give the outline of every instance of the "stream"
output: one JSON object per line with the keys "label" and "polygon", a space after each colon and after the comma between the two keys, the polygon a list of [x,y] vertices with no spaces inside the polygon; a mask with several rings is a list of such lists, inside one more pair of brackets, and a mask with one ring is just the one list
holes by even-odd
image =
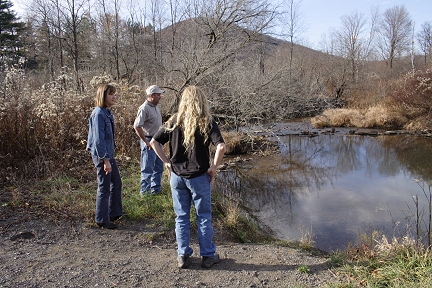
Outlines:
{"label": "stream", "polygon": [[408,236],[425,240],[429,223],[431,191],[429,184],[432,179],[432,138],[408,134],[382,135],[378,134],[362,135],[353,134],[339,129],[334,133],[325,133],[315,134],[311,129],[307,130],[310,136],[301,129],[273,128],[272,134],[267,133],[270,140],[278,142],[280,152],[274,155],[254,158],[222,173],[221,182],[217,187],[231,203],[236,203],[279,239],[293,241],[308,238],[312,239],[315,247],[328,252],[346,248],[350,243],[356,245],[362,234],[370,235],[374,230],[386,235],[390,242],[393,237]]}

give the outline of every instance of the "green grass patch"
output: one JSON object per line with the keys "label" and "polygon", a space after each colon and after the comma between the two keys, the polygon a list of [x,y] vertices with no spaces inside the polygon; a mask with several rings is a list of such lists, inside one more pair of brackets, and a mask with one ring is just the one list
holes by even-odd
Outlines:
{"label": "green grass patch", "polygon": [[264,231],[258,224],[258,223],[251,218],[246,214],[242,212],[239,205],[227,199],[220,193],[213,191],[213,199],[214,203],[213,208],[214,221],[219,228],[229,239],[235,242],[246,243],[266,243],[273,242],[274,238]]}
{"label": "green grass patch", "polygon": [[164,171],[162,182],[162,190],[160,194],[156,195],[150,195],[150,194],[142,196],[140,193],[140,167],[138,162],[131,162],[126,166],[120,167],[122,176],[123,188],[123,207],[128,216],[127,219],[130,221],[136,221],[151,220],[156,225],[161,225],[170,228],[174,227],[175,214],[173,208],[171,193],[168,174]]}
{"label": "green grass patch", "polygon": [[332,255],[332,265],[340,275],[345,275],[351,284],[359,285],[355,287],[432,287],[432,258],[430,254],[430,250],[419,247],[410,243],[402,243],[403,240],[390,243],[386,241],[376,241],[377,245],[371,249],[369,246],[337,252]]}
{"label": "green grass patch", "polygon": [[[77,179],[66,176],[61,176],[54,178],[50,178],[46,180],[38,182],[37,188],[34,190],[30,190],[30,199],[35,199],[38,206],[46,207],[48,211],[74,218],[78,218],[83,217],[88,218],[94,215],[95,199],[95,193],[93,193],[90,183],[80,183]],[[39,198],[43,198],[42,202]]]}
{"label": "green grass patch", "polygon": [[297,269],[300,273],[306,274],[310,274],[311,272],[309,266],[305,265],[299,265]]}
{"label": "green grass patch", "polygon": [[[142,221],[169,229],[173,229],[175,225],[175,214],[173,206],[168,174],[164,173],[161,193],[157,195],[140,195],[140,169],[138,161],[122,162],[120,169],[123,185],[123,204],[124,212],[128,215],[123,221],[133,222]],[[39,207],[66,217],[76,219],[84,218],[90,223],[94,223],[96,192],[97,194],[97,180],[84,182],[72,177],[64,176],[58,176],[39,182],[36,190],[32,190],[30,198],[34,200],[38,199]],[[243,243],[268,243],[275,240],[263,231],[255,221],[242,213],[237,206],[228,205],[222,201],[223,196],[213,190],[214,224],[227,240]],[[197,228],[197,222],[195,209],[192,204],[191,213],[192,230]]]}

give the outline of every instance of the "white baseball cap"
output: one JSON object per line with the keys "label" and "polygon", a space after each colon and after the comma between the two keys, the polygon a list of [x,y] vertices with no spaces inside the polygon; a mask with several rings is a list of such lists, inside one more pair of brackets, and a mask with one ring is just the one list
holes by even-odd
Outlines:
{"label": "white baseball cap", "polygon": [[152,94],[160,94],[165,92],[165,90],[159,89],[161,88],[156,85],[153,85],[151,86],[146,89],[146,93],[148,96]]}

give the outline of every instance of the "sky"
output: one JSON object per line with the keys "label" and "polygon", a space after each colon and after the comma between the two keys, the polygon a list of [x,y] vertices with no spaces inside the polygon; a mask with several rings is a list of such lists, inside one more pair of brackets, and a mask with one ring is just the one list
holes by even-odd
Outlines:
{"label": "sky", "polygon": [[354,12],[362,13],[365,17],[370,18],[371,14],[371,8],[377,6],[381,14],[389,8],[404,5],[415,25],[415,31],[419,31],[425,22],[432,22],[432,0],[343,0],[302,0],[299,7],[299,12],[307,29],[303,34],[303,38],[314,48],[318,47],[324,34],[328,35],[330,30],[339,28],[341,24],[341,17],[345,15],[349,15]]}
{"label": "sky", "polygon": [[[372,7],[378,6],[380,13],[391,7],[404,5],[411,17],[415,25],[415,32],[419,31],[423,23],[428,22],[432,22],[432,0],[294,0],[294,3],[299,3],[298,11],[303,23],[304,31],[301,35],[301,43],[312,48],[319,49],[320,43],[325,35],[329,35],[330,30],[339,28],[341,24],[341,17],[356,12],[362,13],[365,17],[370,18]],[[29,0],[11,0],[14,3],[13,10],[17,12],[18,16],[22,15],[25,7],[24,3],[29,2]],[[284,0],[272,0],[272,2],[277,3]]]}

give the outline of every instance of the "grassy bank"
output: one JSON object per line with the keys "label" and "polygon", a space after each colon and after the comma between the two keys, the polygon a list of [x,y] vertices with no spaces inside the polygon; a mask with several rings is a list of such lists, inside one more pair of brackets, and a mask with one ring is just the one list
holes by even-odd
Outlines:
{"label": "grassy bank", "polygon": [[432,258],[429,249],[417,246],[415,242],[406,237],[402,239],[395,239],[389,240],[376,232],[371,235],[366,237],[362,244],[355,247],[353,246],[343,251],[336,252],[331,255],[331,266],[337,274],[345,279],[344,284],[333,286],[337,287],[432,287]]}
{"label": "grassy bank", "polygon": [[[329,258],[329,268],[342,280],[329,286],[332,287],[431,287],[432,259],[429,249],[422,248],[408,238],[388,240],[377,233],[364,237],[359,245],[350,247],[343,251],[334,252],[329,255],[317,254],[311,241],[288,242],[276,240],[260,229],[259,225],[241,211],[238,207],[223,200],[223,196],[214,190],[214,223],[219,237],[223,235],[223,241],[228,241],[244,243],[270,243],[300,249]],[[3,220],[9,217],[21,217],[21,222],[33,217],[49,218],[55,221],[85,221],[90,226],[94,225],[94,210],[96,183],[92,176],[86,181],[76,176],[58,176],[35,182],[31,185],[9,185],[2,188],[2,198],[1,213]],[[173,235],[175,218],[167,174],[164,175],[162,193],[155,196],[150,195],[143,197],[139,194],[140,177],[138,161],[125,158],[120,158],[119,162],[123,180],[123,191],[124,207],[128,216],[121,220],[123,225],[128,225],[137,222],[145,222],[157,228],[153,235],[148,236],[154,240],[167,235]],[[309,273],[308,267],[302,267],[301,273]],[[197,224],[194,218],[193,225],[195,230]],[[88,172],[94,172],[91,166]]]}
{"label": "grassy bank", "polygon": [[[6,218],[21,215],[32,215],[32,217],[49,217],[56,221],[85,221],[90,225],[94,225],[96,186],[94,170],[90,165],[85,169],[80,169],[81,173],[87,174],[85,179],[76,174],[71,176],[63,175],[54,176],[41,180],[25,184],[12,181],[6,186],[2,188],[1,209],[2,218]],[[119,164],[123,182],[123,207],[128,216],[121,220],[126,224],[139,221],[150,223],[154,226],[158,226],[160,231],[173,231],[175,215],[174,213],[168,175],[164,172],[163,181],[163,188],[161,194],[140,196],[140,169],[138,161],[120,157]],[[214,191],[214,205],[215,225],[220,232],[224,234],[225,240],[236,242],[261,242],[270,241],[271,237],[262,232],[257,224],[241,214],[239,209],[226,204],[223,200],[223,196]],[[194,226],[197,220],[193,219]],[[25,216],[21,219],[26,220]]]}

